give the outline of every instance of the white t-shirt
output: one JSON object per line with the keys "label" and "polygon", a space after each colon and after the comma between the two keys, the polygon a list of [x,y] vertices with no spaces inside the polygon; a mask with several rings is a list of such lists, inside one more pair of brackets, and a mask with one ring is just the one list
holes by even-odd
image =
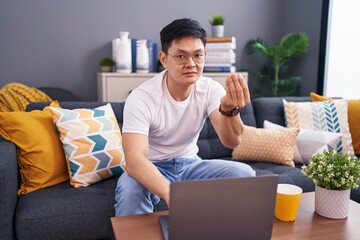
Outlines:
{"label": "white t-shirt", "polygon": [[207,77],[200,77],[194,86],[189,96],[182,102],[175,101],[169,93],[166,82],[166,70],[142,84],[132,91],[126,101],[124,109],[123,133],[136,133],[148,136],[149,142],[149,147],[148,158],[152,161],[156,161],[167,160],[180,157],[184,158],[196,156],[198,152],[197,141],[201,130],[207,117],[213,111],[219,107],[221,97],[225,95],[225,90],[221,84]]}

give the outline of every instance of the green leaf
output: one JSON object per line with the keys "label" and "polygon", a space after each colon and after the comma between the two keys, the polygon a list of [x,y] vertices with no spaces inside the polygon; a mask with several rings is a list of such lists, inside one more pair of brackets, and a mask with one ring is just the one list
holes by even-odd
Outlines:
{"label": "green leaf", "polygon": [[260,68],[257,80],[261,83],[268,83],[272,89],[274,97],[281,94],[293,94],[297,92],[299,88],[301,77],[284,78],[289,68],[292,59],[303,55],[309,50],[309,41],[308,36],[304,33],[289,33],[281,38],[280,42],[277,44],[269,45],[263,40],[259,38],[248,41],[245,47],[248,54],[260,53],[267,58],[266,63]]}
{"label": "green leaf", "polygon": [[293,33],[289,33],[281,39],[280,44],[281,47],[285,50],[287,58],[291,58],[298,57],[304,54],[308,51],[309,45],[309,41],[308,36],[304,33],[295,34]]}

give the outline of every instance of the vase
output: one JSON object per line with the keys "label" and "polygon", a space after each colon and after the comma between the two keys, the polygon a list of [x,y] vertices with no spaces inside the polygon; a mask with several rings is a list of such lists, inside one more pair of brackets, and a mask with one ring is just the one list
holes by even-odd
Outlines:
{"label": "vase", "polygon": [[147,40],[143,39],[141,39],[137,41],[136,62],[136,72],[141,73],[149,73],[149,50],[147,47]]}
{"label": "vase", "polygon": [[132,69],[131,40],[129,37],[129,32],[120,32],[120,37],[117,48],[116,53],[117,54],[116,59],[116,71],[122,73],[131,73]]}
{"label": "vase", "polygon": [[315,185],[315,212],[322,216],[333,219],[342,219],[348,216],[349,209],[350,193],[350,189],[346,190],[329,190]]}
{"label": "vase", "polygon": [[215,37],[224,37],[224,25],[213,25],[211,29],[212,29],[212,36]]}

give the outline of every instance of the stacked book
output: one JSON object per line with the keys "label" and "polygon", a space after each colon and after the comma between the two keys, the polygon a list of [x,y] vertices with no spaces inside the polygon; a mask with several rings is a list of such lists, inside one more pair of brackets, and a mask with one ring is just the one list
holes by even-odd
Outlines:
{"label": "stacked book", "polygon": [[207,53],[204,66],[204,72],[236,72],[236,52],[235,54],[236,46],[236,38],[230,36],[228,37],[208,37],[207,40],[206,47]]}

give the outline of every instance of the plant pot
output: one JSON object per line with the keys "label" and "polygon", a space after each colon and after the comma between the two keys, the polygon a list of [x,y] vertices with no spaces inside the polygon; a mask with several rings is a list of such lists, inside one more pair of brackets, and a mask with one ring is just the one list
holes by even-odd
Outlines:
{"label": "plant pot", "polygon": [[102,73],[103,72],[112,72],[113,68],[112,66],[101,66]]}
{"label": "plant pot", "polygon": [[333,219],[342,219],[348,216],[350,196],[350,189],[346,190],[331,190],[325,189],[316,185],[315,188],[315,212],[322,216]]}
{"label": "plant pot", "polygon": [[212,36],[215,37],[224,37],[224,25],[212,25]]}

